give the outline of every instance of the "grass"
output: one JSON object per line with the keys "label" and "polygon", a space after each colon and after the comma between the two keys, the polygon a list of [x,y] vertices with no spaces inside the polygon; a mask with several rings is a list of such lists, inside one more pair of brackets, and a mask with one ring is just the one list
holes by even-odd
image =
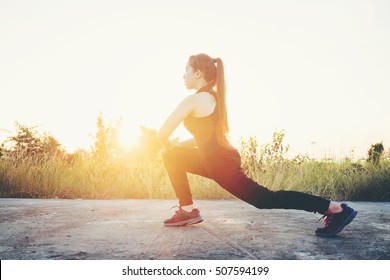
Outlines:
{"label": "grass", "polygon": [[[176,198],[160,157],[145,159],[126,157],[101,161],[87,155],[70,163],[61,158],[52,158],[44,160],[36,160],[32,158],[16,159],[0,158],[0,197],[37,198],[60,198],[71,199],[75,198],[90,199],[125,199],[129,198],[144,199],[167,199]],[[276,164],[253,164],[248,168],[244,169],[249,176],[259,183],[273,190],[295,190],[305,192],[335,200],[349,200],[390,201],[390,161],[384,159],[377,165],[365,163],[337,162],[306,161],[299,163],[289,160],[284,160]],[[194,199],[229,199],[233,197],[211,180],[190,174],[189,178]],[[243,159],[244,164],[246,159],[244,154]]]}
{"label": "grass", "polygon": [[390,200],[390,162],[384,162],[376,167],[370,164],[360,165],[352,164],[348,162],[307,162],[299,165],[295,165],[290,163],[280,166],[276,166],[261,175],[255,176],[258,182],[262,183],[274,190],[295,190],[321,196],[329,199],[338,200],[358,200],[381,201],[386,201]]}
{"label": "grass", "polygon": [[[124,199],[128,198],[143,199],[161,199],[176,198],[159,154],[161,147],[155,130],[143,128],[139,143],[134,150],[123,150],[115,145],[116,128],[104,125],[101,114],[97,121],[98,127],[94,147],[91,152],[81,151],[70,155],[62,151],[60,143],[53,138],[46,135],[39,135],[35,128],[27,127],[17,123],[17,133],[0,146],[0,197],[41,198]],[[370,163],[350,160],[338,161],[334,160],[314,161],[301,154],[292,159],[286,157],[289,147],[283,143],[285,135],[284,131],[276,131],[273,135],[271,143],[260,146],[256,138],[242,139],[239,149],[242,160],[242,167],[248,176],[260,184],[272,190],[295,190],[317,195],[334,200],[351,200],[390,201],[390,151],[385,154],[382,142],[371,146],[368,152]],[[188,174],[194,199],[229,199],[234,198],[214,182],[208,179]]]}

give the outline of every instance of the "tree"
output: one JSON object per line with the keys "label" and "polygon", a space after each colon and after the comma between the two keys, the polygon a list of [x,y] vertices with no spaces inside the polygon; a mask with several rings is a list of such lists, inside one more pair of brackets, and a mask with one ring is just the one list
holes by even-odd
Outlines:
{"label": "tree", "polygon": [[42,139],[43,141],[43,152],[45,155],[54,156],[60,156],[64,155],[64,150],[63,152],[62,146],[53,136],[47,135]]}
{"label": "tree", "polygon": [[40,158],[56,156],[65,154],[60,144],[54,137],[47,134],[39,134],[35,126],[31,127],[24,125],[20,124],[17,122],[15,123],[16,129],[16,134],[7,138],[6,142],[12,143],[10,149],[4,149],[4,142],[2,146],[3,154],[5,150],[12,157],[22,158],[31,157]]}
{"label": "tree", "polygon": [[372,144],[368,151],[368,155],[367,162],[376,165],[379,163],[380,158],[383,153],[384,149],[383,143],[382,142],[380,143]]}
{"label": "tree", "polygon": [[137,144],[135,148],[139,156],[146,159],[149,158],[154,157],[158,154],[162,147],[160,142],[158,139],[157,135],[157,131],[154,129],[147,128],[143,126],[140,126],[141,134],[139,137]]}
{"label": "tree", "polygon": [[4,153],[6,153],[6,148],[4,147],[4,143],[2,143],[0,147],[0,158],[3,157]]}
{"label": "tree", "polygon": [[96,133],[94,147],[92,148],[93,156],[98,159],[103,161],[108,159],[116,155],[114,154],[119,150],[118,137],[118,130],[121,123],[121,119],[117,121],[116,126],[108,125],[107,127],[104,123],[102,113],[100,113],[97,120],[97,131]]}
{"label": "tree", "polygon": [[286,155],[291,147],[289,145],[285,146],[283,142],[285,135],[284,129],[280,131],[275,131],[273,134],[273,140],[271,144],[265,144],[260,151],[260,161],[262,164],[271,165],[277,165],[282,163],[286,161]]}

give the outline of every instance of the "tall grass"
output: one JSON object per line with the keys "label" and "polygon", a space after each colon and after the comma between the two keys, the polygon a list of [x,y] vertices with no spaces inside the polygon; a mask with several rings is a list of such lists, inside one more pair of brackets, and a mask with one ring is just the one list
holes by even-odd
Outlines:
{"label": "tall grass", "polygon": [[[139,198],[148,199],[166,199],[175,197],[160,156],[156,156],[145,160],[130,157],[114,158],[102,161],[90,156],[85,156],[77,159],[70,163],[59,157],[37,160],[33,158],[0,158],[0,197],[41,198],[72,198],[95,199]],[[357,200],[390,201],[390,160],[383,160],[377,165],[366,163],[306,161],[283,160],[277,163],[254,162],[248,167],[247,163],[252,159],[243,154],[243,166],[246,173],[257,182],[273,190],[297,190],[336,200]],[[205,178],[189,174],[189,178],[194,199],[228,199],[233,197],[214,182]]]}
{"label": "tall grass", "polygon": [[161,184],[165,180],[162,167],[155,161],[148,163],[137,163],[133,160],[126,161],[123,159],[113,159],[105,161],[101,161],[92,157],[82,158],[70,163],[60,158],[52,158],[48,160],[43,160],[37,161],[32,158],[28,158],[23,160],[5,159],[0,160],[0,196],[5,197],[9,197],[78,198],[102,199],[115,198],[153,198],[170,196],[171,192],[166,192],[166,188],[161,188]]}
{"label": "tall grass", "polygon": [[295,190],[321,196],[329,199],[338,200],[357,200],[386,201],[390,201],[390,162],[383,162],[379,165],[375,166],[370,164],[359,164],[347,162],[307,162],[297,165],[290,162],[278,166],[274,166],[262,173],[258,173],[253,177],[260,183],[274,190]]}
{"label": "tall grass", "polygon": [[[9,137],[5,144],[0,144],[0,197],[43,198],[67,198],[100,199],[129,198],[164,199],[175,197],[160,154],[161,146],[157,138],[157,131],[141,127],[142,135],[136,148],[130,151],[117,145],[117,127],[105,126],[101,113],[97,121],[97,130],[95,142],[91,152],[80,151],[70,155],[62,150],[60,143],[51,136],[39,134],[34,127],[29,127],[16,123],[16,135]],[[369,200],[390,201],[390,150],[387,156],[382,157],[384,148],[382,143],[370,146],[368,162],[359,163],[348,160],[342,161],[314,161],[303,155],[299,155],[292,159],[285,157],[290,147],[283,143],[284,131],[278,131],[273,134],[272,143],[260,146],[254,136],[241,141],[239,149],[242,159],[242,167],[249,177],[272,190],[297,190],[336,200]],[[190,174],[188,175],[194,199],[229,199],[233,197],[211,180]]]}

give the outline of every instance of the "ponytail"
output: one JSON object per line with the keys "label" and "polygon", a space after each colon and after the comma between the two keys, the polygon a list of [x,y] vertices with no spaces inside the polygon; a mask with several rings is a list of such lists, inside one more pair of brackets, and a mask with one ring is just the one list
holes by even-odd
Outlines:
{"label": "ponytail", "polygon": [[217,101],[219,117],[221,127],[222,131],[221,131],[225,136],[229,133],[229,128],[227,116],[226,97],[226,88],[224,72],[224,68],[222,60],[220,58],[213,59],[214,62],[215,60],[216,66],[216,85]]}

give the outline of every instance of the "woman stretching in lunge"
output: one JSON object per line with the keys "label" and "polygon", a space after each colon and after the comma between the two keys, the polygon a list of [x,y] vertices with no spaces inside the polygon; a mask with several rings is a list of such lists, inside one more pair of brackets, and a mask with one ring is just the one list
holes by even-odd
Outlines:
{"label": "woman stretching in lunge", "polygon": [[[246,176],[241,168],[240,156],[236,149],[231,146],[227,139],[228,128],[227,112],[225,98],[225,84],[223,63],[220,58],[214,59],[205,54],[199,54],[190,57],[185,70],[184,78],[187,89],[193,89],[197,92],[185,98],[171,114],[160,129],[158,135],[159,139],[165,148],[164,163],[180,205],[173,217],[164,221],[165,226],[179,226],[195,224],[203,221],[198,210],[194,206],[186,172],[200,175],[212,179],[229,192],[244,201],[260,209],[297,209],[324,214],[325,220],[325,227],[316,229],[316,234],[320,236],[334,236],[353,220],[357,212],[345,204],[342,204],[315,196],[295,191],[272,191],[260,185]],[[172,143],[169,139],[172,133],[182,121],[194,138],[180,143]]]}

